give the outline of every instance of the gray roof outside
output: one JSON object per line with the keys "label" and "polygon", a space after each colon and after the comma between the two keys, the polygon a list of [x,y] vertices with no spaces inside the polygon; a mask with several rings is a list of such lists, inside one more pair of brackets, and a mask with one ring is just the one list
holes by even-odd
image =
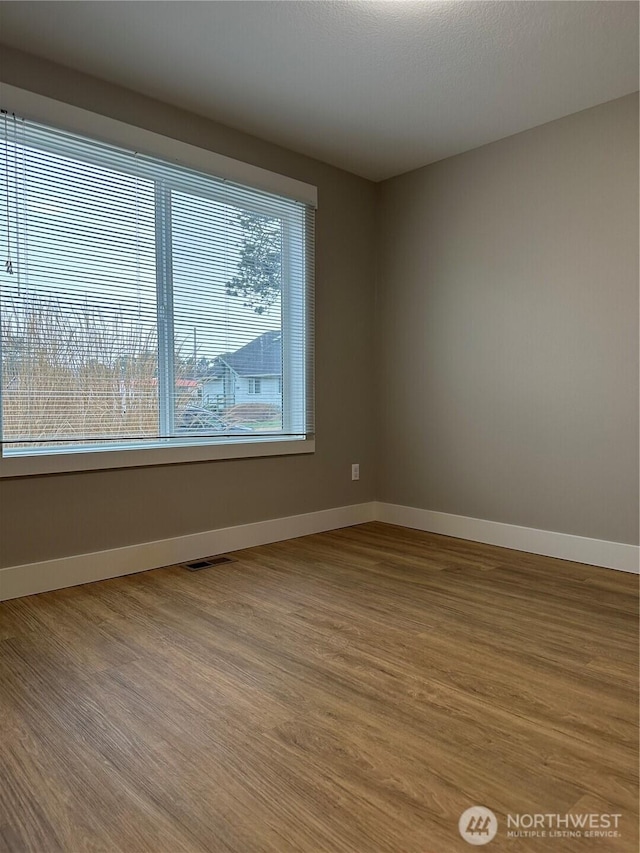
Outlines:
{"label": "gray roof outside", "polygon": [[[245,377],[254,377],[267,376],[280,377],[282,373],[282,335],[280,330],[265,332],[233,353],[227,353],[220,356],[219,361],[224,363],[240,376]],[[212,372],[211,378],[215,378],[221,375],[220,366]]]}

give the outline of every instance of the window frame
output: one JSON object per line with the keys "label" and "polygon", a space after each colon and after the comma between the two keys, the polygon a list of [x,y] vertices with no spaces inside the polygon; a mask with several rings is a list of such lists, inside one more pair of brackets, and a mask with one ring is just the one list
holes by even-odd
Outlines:
{"label": "window frame", "polygon": [[[2,107],[28,119],[165,160],[170,163],[210,174],[214,176],[287,197],[317,208],[317,189],[308,184],[217,153],[18,88],[2,83]],[[116,449],[99,446],[51,448],[40,454],[3,456],[0,444],[0,478],[56,473],[211,461],[227,459],[313,453],[315,449],[315,435],[305,437],[241,435],[207,439],[206,443],[194,436],[149,443],[145,446],[120,444]],[[283,416],[290,406],[290,400],[283,400]],[[283,253],[286,264],[286,245]]]}

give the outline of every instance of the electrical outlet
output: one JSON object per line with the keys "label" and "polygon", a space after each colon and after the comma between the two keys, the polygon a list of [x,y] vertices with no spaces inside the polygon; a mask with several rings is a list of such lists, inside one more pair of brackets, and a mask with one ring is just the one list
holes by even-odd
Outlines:
{"label": "electrical outlet", "polygon": [[360,475],[359,464],[355,463],[351,465],[352,481],[356,481],[360,479]]}

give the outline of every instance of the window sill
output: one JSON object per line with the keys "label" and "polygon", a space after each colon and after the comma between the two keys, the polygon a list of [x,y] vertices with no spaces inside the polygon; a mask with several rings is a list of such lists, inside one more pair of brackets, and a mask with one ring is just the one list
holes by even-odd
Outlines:
{"label": "window sill", "polygon": [[289,438],[275,439],[271,436],[262,440],[236,440],[217,443],[145,448],[44,453],[29,455],[13,455],[0,458],[0,478],[21,477],[70,472],[79,472],[119,468],[140,467],[246,458],[314,453],[316,440],[307,438],[293,439]]}

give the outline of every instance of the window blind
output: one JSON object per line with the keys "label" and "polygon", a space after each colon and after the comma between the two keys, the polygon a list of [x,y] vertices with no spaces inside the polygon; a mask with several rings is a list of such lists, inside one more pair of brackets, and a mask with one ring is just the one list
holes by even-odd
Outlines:
{"label": "window blind", "polygon": [[313,308],[314,209],[298,201],[246,186],[169,162],[4,114],[1,126],[2,240],[7,259],[0,275],[2,455],[45,453],[203,443],[262,441],[270,437],[308,438],[313,435]]}

